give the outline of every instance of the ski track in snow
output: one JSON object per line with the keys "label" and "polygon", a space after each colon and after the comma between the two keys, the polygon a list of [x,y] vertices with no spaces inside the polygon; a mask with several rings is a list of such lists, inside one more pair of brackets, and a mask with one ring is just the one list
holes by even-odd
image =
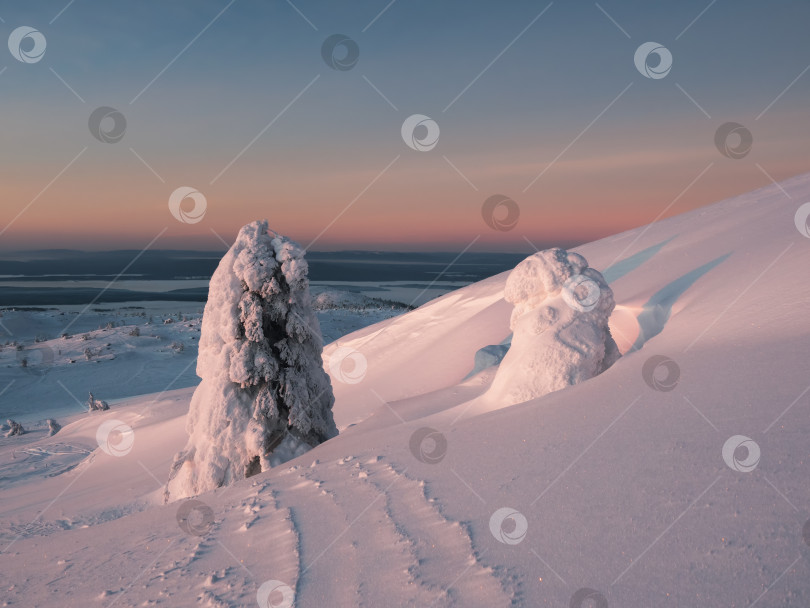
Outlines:
{"label": "ski track in snow", "polygon": [[[469,535],[462,524],[445,518],[434,501],[426,497],[423,483],[377,460],[364,464],[357,458],[348,457],[298,474],[293,484],[278,490],[280,503],[289,503],[296,529],[301,539],[301,566],[304,572],[298,582],[297,599],[301,606],[333,604],[374,607],[390,605],[392,588],[397,590],[397,606],[434,607],[482,605],[511,606],[513,600],[493,571],[479,561]],[[340,576],[336,578],[328,575],[335,562],[340,564]],[[387,566],[381,573],[380,562]]]}

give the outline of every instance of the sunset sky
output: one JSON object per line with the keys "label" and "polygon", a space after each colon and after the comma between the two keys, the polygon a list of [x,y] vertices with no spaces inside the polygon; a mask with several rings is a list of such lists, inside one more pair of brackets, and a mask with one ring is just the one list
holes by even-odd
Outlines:
{"label": "sunset sky", "polygon": [[[48,46],[38,62],[20,62],[6,44],[0,45],[0,189],[0,249],[71,248],[82,249],[169,248],[221,249],[246,222],[266,217],[273,228],[314,249],[463,250],[526,251],[530,245],[588,241],[694,208],[810,170],[810,72],[810,2],[710,1],[491,2],[418,0],[357,0],[350,2],[303,0],[138,0],[0,2],[0,35],[5,41],[21,25],[40,31]],[[414,113],[428,116],[441,128],[437,145],[427,152],[409,148],[400,133],[403,121]],[[633,62],[637,47],[651,40],[671,51],[674,65],[664,78],[645,78]],[[198,189],[208,203],[199,223],[181,223],[169,212],[169,195],[182,185]],[[715,145],[715,131],[730,120],[742,124],[754,137],[751,151],[739,160],[723,156]],[[518,224],[509,231],[494,230],[482,219],[482,203],[496,193],[512,198],[521,210]],[[92,111],[109,105],[126,118],[126,132],[116,144],[98,141],[87,127]],[[352,69],[334,70],[322,57],[322,43],[335,33],[354,40],[360,55]]]}

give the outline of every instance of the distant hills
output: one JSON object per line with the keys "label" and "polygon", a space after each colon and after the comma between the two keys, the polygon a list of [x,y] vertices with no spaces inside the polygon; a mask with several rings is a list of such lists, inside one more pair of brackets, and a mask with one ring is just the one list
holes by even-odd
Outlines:
{"label": "distant hills", "polygon": [[[208,279],[219,262],[223,252],[168,250],[145,251],[129,250],[90,252],[68,250],[45,250],[25,252],[0,253],[0,280],[28,281],[95,280],[112,280],[124,271],[120,278],[146,280]],[[524,258],[526,254],[468,252],[459,257],[458,252],[399,252],[342,251],[338,252],[311,252],[306,255],[310,266],[310,280],[318,281],[431,281],[441,274],[443,280],[449,280],[473,282],[512,268]]]}

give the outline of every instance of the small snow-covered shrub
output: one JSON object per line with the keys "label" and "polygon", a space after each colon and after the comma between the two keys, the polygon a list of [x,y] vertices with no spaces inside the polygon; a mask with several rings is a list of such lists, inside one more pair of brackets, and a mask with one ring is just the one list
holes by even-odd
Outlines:
{"label": "small snow-covered shrub", "polygon": [[55,435],[62,427],[56,420],[52,419],[47,419],[47,423],[49,428],[48,437]]}
{"label": "small snow-covered shrub", "polygon": [[88,411],[105,411],[110,409],[108,403],[102,400],[96,399],[90,391],[87,405],[88,407]]}
{"label": "small snow-covered shrub", "polygon": [[267,221],[245,225],[211,278],[208,301],[203,315],[197,371],[202,381],[193,395],[187,420],[188,442],[173,463],[166,489],[166,500],[173,500],[197,494],[261,472],[297,456],[338,434],[332,414],[334,399],[329,378],[323,368],[321,335],[318,321],[311,307],[307,264],[301,247],[284,237],[269,235]]}
{"label": "small snow-covered shrub", "polygon": [[10,437],[24,434],[27,432],[21,424],[11,419],[7,419],[6,423],[9,428],[6,434],[6,437]]}
{"label": "small snow-covered shrub", "polygon": [[129,333],[128,335],[133,337],[137,337],[140,336],[140,330],[138,326],[135,326]]}

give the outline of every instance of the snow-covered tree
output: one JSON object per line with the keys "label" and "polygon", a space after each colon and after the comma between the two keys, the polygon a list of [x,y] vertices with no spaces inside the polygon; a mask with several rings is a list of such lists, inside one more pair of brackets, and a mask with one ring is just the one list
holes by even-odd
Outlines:
{"label": "snow-covered tree", "polygon": [[49,437],[55,435],[62,427],[56,420],[52,419],[47,419],[46,421],[48,425],[49,430],[48,435]]}
{"label": "snow-covered tree", "polygon": [[6,423],[9,428],[8,432],[6,433],[6,437],[10,437],[25,434],[26,431],[21,424],[11,419],[7,419]]}
{"label": "snow-covered tree", "polygon": [[508,277],[504,292],[505,299],[515,305],[509,322],[513,333],[511,346],[501,362],[487,395],[488,399],[502,406],[523,402],[589,379],[609,368],[621,355],[611,335],[608,321],[615,304],[612,291],[600,273],[589,266],[586,259],[579,254],[555,248],[536,253],[518,264]]}
{"label": "snow-covered tree", "polygon": [[269,233],[266,220],[243,227],[234,244],[221,261],[211,280],[201,328],[197,372],[202,381],[193,395],[187,420],[188,444],[175,458],[166,489],[166,500],[172,500],[193,495],[245,478],[295,457],[338,434],[331,412],[334,400],[331,384],[322,363],[322,337],[317,319],[311,307],[307,264],[301,247],[284,237]]}
{"label": "snow-covered tree", "polygon": [[108,403],[105,401],[95,398],[91,391],[89,397],[87,404],[88,408],[88,411],[105,411],[110,409]]}

